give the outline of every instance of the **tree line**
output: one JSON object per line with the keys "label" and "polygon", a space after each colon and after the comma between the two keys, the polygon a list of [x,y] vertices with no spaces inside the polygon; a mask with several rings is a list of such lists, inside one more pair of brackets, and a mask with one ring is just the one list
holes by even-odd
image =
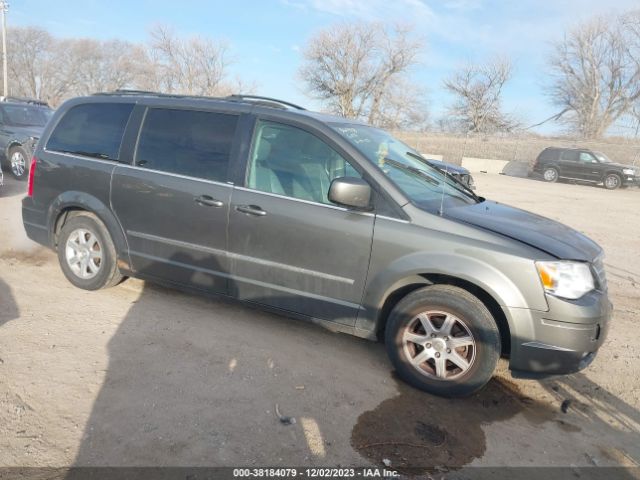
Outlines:
{"label": "tree line", "polygon": [[[302,51],[302,61],[298,71],[298,79],[309,97],[317,99],[327,111],[349,118],[356,118],[381,127],[421,129],[434,124],[442,130],[463,133],[488,133],[511,132],[526,128],[523,119],[503,108],[503,94],[515,71],[509,57],[499,56],[460,66],[443,80],[442,87],[452,98],[445,115],[430,123],[426,90],[414,77],[423,62],[425,41],[409,26],[369,23],[340,23],[321,30],[310,37]],[[13,28],[9,31],[8,68],[11,95],[42,99],[55,106],[70,97],[125,88],[174,93],[215,96],[252,92],[257,87],[229,77],[232,60],[229,46],[224,42],[201,36],[181,37],[167,27],[157,26],[150,31],[146,43],[134,43],[120,40],[58,39],[38,27]],[[548,47],[546,96],[558,111],[548,121],[562,122],[571,133],[587,139],[600,139],[614,123],[624,117],[633,118],[640,126],[640,9],[615,16],[598,16],[572,27],[557,41]]]}

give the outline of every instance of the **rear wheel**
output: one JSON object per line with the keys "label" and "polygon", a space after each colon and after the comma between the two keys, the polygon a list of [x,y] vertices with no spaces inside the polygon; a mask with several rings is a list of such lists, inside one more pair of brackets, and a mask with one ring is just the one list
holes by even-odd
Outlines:
{"label": "rear wheel", "polygon": [[499,330],[491,314],[480,300],[465,290],[458,287],[446,285],[433,285],[412,292],[399,302],[390,315],[385,334],[385,341],[388,354],[399,376],[408,383],[424,391],[442,396],[457,397],[470,395],[484,386],[491,378],[500,355],[501,347]]}
{"label": "rear wheel", "polygon": [[28,174],[28,166],[27,161],[28,155],[25,149],[21,146],[15,146],[10,148],[9,153],[9,157],[10,169],[12,174],[16,179],[21,180],[25,180]]}
{"label": "rear wheel", "polygon": [[58,258],[63,272],[69,281],[77,287],[87,290],[95,290],[112,286],[120,282],[123,278],[117,267],[115,247],[105,225],[93,214],[88,212],[79,214],[68,219],[63,226],[59,236],[58,245]]}
{"label": "rear wheel", "polygon": [[557,169],[553,167],[549,167],[544,169],[543,176],[544,180],[548,182],[556,182],[559,178],[559,173]]}
{"label": "rear wheel", "polygon": [[614,190],[620,187],[622,183],[622,179],[621,178],[618,174],[612,173],[611,174],[607,174],[605,178],[603,183],[605,188],[610,190]]}

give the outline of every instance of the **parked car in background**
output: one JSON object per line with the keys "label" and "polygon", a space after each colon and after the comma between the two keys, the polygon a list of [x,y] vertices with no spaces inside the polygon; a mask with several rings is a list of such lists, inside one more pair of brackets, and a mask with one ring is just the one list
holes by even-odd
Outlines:
{"label": "parked car in background", "polygon": [[45,126],[53,111],[45,102],[35,100],[11,97],[2,97],[0,104],[0,153],[2,161],[14,177],[20,180],[26,179],[28,172],[28,166],[35,146]]}
{"label": "parked car in background", "polygon": [[543,179],[548,182],[555,182],[561,179],[568,179],[597,184],[601,184],[606,188],[611,190],[632,185],[640,186],[640,167],[613,162],[603,153],[587,149],[548,147],[539,154],[533,167],[533,171],[542,175]]}
{"label": "parked car in background", "polygon": [[392,363],[401,378],[424,391],[449,396],[469,395],[490,381],[500,355],[508,356],[513,375],[538,376],[576,372],[588,366],[605,339],[612,307],[608,299],[602,249],[586,236],[558,222],[482,198],[426,161],[420,154],[385,131],[357,121],[308,111],[284,101],[248,96],[234,96],[220,99],[138,92],[115,92],[70,100],[58,109],[37,146],[29,174],[28,193],[22,204],[23,224],[30,238],[57,251],[60,266],[67,279],[80,289],[93,290],[114,286],[129,275],[212,295],[222,295],[370,340],[384,339]]}
{"label": "parked car in background", "polygon": [[475,189],[475,183],[473,178],[468,169],[464,167],[439,160],[431,159],[427,159],[429,164],[441,171],[450,175],[472,189]]}
{"label": "parked car in background", "polygon": [[0,164],[0,186],[3,186],[4,182],[4,178],[2,168]]}

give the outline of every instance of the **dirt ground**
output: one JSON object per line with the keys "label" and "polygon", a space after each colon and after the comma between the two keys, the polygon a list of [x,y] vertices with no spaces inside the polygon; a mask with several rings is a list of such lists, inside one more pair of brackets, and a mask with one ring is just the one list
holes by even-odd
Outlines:
{"label": "dirt ground", "polygon": [[[106,291],[86,292],[72,287],[63,277],[54,254],[29,242],[23,233],[19,208],[25,185],[10,181],[0,191],[0,466],[120,466],[381,465],[386,458],[393,467],[488,466],[579,466],[640,465],[640,190],[610,191],[594,187],[476,174],[479,194],[560,220],[591,236],[605,248],[609,285],[615,313],[609,336],[592,366],[583,373],[541,381],[512,380],[503,362],[493,381],[482,392],[465,400],[444,400],[413,390],[395,379],[382,345],[326,331],[313,325],[268,314],[230,302],[203,298],[131,280]],[[281,424],[274,411],[277,404],[281,414],[295,418],[295,424]]]}

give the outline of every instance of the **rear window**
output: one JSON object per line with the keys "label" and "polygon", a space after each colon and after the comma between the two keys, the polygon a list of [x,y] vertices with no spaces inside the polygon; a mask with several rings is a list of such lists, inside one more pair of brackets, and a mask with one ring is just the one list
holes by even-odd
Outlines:
{"label": "rear window", "polygon": [[238,119],[237,115],[212,112],[156,108],[151,108],[147,112],[140,135],[136,156],[136,165],[144,168],[221,182],[226,181],[229,162]]}
{"label": "rear window", "polygon": [[96,103],[76,105],[68,111],[56,126],[46,146],[47,150],[80,155],[109,160],[118,160],[119,152],[126,125],[134,105],[123,103]]}

